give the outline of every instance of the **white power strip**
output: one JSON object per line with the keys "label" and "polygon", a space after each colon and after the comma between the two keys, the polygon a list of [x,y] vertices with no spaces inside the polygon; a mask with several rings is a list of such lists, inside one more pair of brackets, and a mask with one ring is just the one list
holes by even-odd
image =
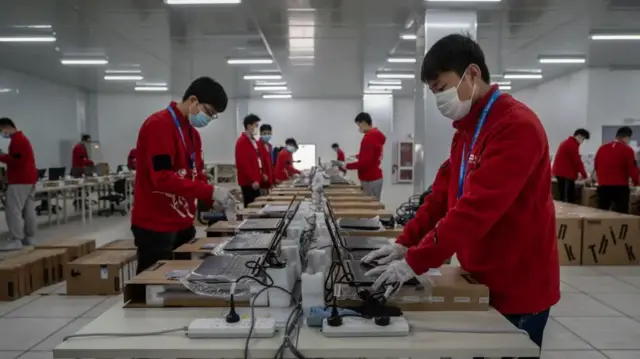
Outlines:
{"label": "white power strip", "polygon": [[327,318],[323,319],[322,330],[323,334],[327,337],[388,337],[409,336],[409,325],[405,318],[401,317],[390,317],[390,325],[384,326],[376,325],[373,319],[360,318],[356,317],[344,317],[340,326],[333,327],[327,324]]}
{"label": "white power strip", "polygon": [[[189,325],[187,331],[187,336],[191,338],[247,338],[251,327],[251,319],[242,319],[236,323],[227,323],[224,318],[200,318],[192,321]],[[272,337],[275,335],[276,323],[274,318],[256,318],[253,331],[251,334],[252,337],[259,337],[263,338],[268,337]]]}

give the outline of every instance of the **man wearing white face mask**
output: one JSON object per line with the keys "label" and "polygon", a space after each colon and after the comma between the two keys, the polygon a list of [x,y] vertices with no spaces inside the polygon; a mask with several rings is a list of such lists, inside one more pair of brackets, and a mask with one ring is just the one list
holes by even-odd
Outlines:
{"label": "man wearing white face mask", "polygon": [[215,201],[229,211],[234,212],[236,201],[227,188],[209,185],[203,171],[204,167],[201,138],[196,128],[201,128],[207,125],[226,109],[228,101],[227,96],[222,86],[211,78],[202,77],[195,80],[186,91],[180,103],[171,102],[168,107],[151,115],[140,127],[136,148],[137,152],[135,187],[135,203],[132,213],[132,231],[137,249],[138,273],[153,265],[156,261],[172,259],[172,250],[194,238],[195,232],[193,225],[196,212],[196,200],[211,204]]}
{"label": "man wearing white face mask", "polygon": [[492,305],[517,327],[526,331],[536,344],[541,345],[550,307],[557,303],[560,297],[558,248],[555,232],[555,211],[551,193],[551,170],[547,136],[538,118],[529,108],[490,84],[490,76],[482,51],[477,43],[469,37],[455,34],[442,38],[427,52],[422,65],[422,79],[435,95],[440,112],[452,121],[456,132],[453,137],[449,158],[445,159],[435,179],[432,192],[426,197],[415,218],[407,224],[395,243],[373,252],[362,260],[387,264],[374,269],[368,274],[380,274],[373,287],[402,282],[440,266],[455,253],[461,265],[475,279],[490,288]]}

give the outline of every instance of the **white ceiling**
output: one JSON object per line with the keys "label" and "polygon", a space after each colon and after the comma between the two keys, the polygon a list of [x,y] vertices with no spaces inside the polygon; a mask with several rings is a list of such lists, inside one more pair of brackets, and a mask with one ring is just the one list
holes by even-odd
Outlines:
{"label": "white ceiling", "polygon": [[[14,0],[4,2],[0,16],[0,35],[29,32],[56,32],[57,42],[52,44],[0,44],[0,66],[42,78],[92,91],[129,92],[133,90],[133,83],[116,83],[103,81],[104,67],[77,68],[60,65],[60,59],[64,54],[93,52],[108,56],[110,68],[133,64],[140,64],[146,80],[168,82],[173,94],[180,94],[194,77],[207,75],[219,80],[233,97],[258,96],[251,88],[252,83],[241,78],[245,73],[280,69],[294,97],[360,97],[367,81],[375,78],[375,72],[385,66],[388,54],[409,55],[415,54],[415,41],[399,41],[399,33],[417,30],[415,26],[405,29],[411,19],[419,19],[429,4],[421,0],[244,0],[238,5],[184,7],[168,6],[161,0]],[[586,55],[590,66],[640,66],[640,42],[595,43],[587,38],[593,30],[640,30],[640,0],[504,0],[499,4],[465,5],[478,10],[478,39],[484,50],[492,72],[500,73],[506,69],[541,68],[537,61],[538,55],[569,54]],[[274,65],[230,66],[225,62],[228,57],[274,56]],[[544,65],[545,79],[557,77],[580,68],[573,65]],[[15,25],[51,24],[53,29],[34,30],[16,29]],[[405,80],[399,95],[411,95],[414,84],[413,80]],[[412,70],[415,64],[394,64],[393,68]],[[513,82],[515,88],[531,85],[530,81]],[[301,55],[306,59],[289,59]]]}

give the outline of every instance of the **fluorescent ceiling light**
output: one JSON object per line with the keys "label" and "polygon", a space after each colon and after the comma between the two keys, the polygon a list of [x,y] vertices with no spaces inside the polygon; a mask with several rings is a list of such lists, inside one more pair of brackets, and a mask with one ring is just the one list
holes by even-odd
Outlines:
{"label": "fluorescent ceiling light", "polygon": [[370,85],[368,88],[371,90],[398,90],[402,89],[402,86],[398,85]]}
{"label": "fluorescent ceiling light", "polygon": [[138,81],[143,80],[143,76],[139,75],[106,75],[105,77],[104,75],[104,80],[111,81]]}
{"label": "fluorescent ceiling light", "polygon": [[244,75],[244,80],[280,80],[282,79],[282,75],[278,74],[254,74],[252,75]]}
{"label": "fluorescent ceiling light", "polygon": [[415,40],[417,39],[417,35],[415,34],[402,34],[400,37],[401,39],[406,40]]}
{"label": "fluorescent ceiling light", "polygon": [[254,86],[254,90],[257,91],[286,91],[288,87],[284,86]]}
{"label": "fluorescent ceiling light", "polygon": [[287,84],[287,82],[281,81],[282,82],[268,81],[256,81],[256,85],[259,86],[286,86]]}
{"label": "fluorescent ceiling light", "polygon": [[232,58],[227,60],[227,63],[231,65],[250,64],[273,64],[273,59],[269,58]]}
{"label": "fluorescent ceiling light", "polygon": [[263,100],[264,99],[288,99],[292,98],[292,95],[290,94],[266,94],[262,95]]}
{"label": "fluorescent ceiling light", "polygon": [[445,2],[460,3],[479,2],[499,2],[502,0],[424,0],[427,2]]}
{"label": "fluorescent ceiling light", "polygon": [[315,59],[315,56],[313,55],[290,55],[288,58],[291,60],[311,60]]}
{"label": "fluorescent ceiling light", "polygon": [[513,88],[510,86],[499,86],[499,89],[505,91],[509,91]]}
{"label": "fluorescent ceiling light", "polygon": [[497,82],[493,82],[492,84],[500,86],[509,86],[511,85],[511,81],[499,81]]}
{"label": "fluorescent ceiling light", "polygon": [[414,79],[416,74],[410,73],[388,72],[387,72],[379,72],[376,74],[377,78],[386,79]]}
{"label": "fluorescent ceiling light", "polygon": [[210,5],[231,4],[240,4],[242,0],[164,0],[167,5]]}
{"label": "fluorescent ceiling light", "polygon": [[612,41],[619,40],[640,40],[640,34],[594,34],[590,35],[591,40],[608,40]]}
{"label": "fluorescent ceiling light", "polygon": [[52,27],[52,25],[44,24],[33,24],[29,25],[16,25],[12,27],[16,28],[20,28],[37,29],[51,29]]}
{"label": "fluorescent ceiling light", "polygon": [[157,86],[136,86],[135,89],[135,91],[151,92],[160,92],[167,91],[168,89],[168,87],[164,86],[165,87]]}
{"label": "fluorescent ceiling light", "polygon": [[539,63],[544,64],[582,64],[586,63],[586,58],[578,56],[556,56],[558,57],[553,56],[549,57],[550,56],[540,56],[539,59]]}
{"label": "fluorescent ceiling light", "polygon": [[492,74],[491,73],[490,78],[503,78],[504,75],[502,74]]}
{"label": "fluorescent ceiling light", "polygon": [[403,83],[399,80],[386,80],[382,81],[373,80],[369,81],[369,85],[400,85]]}
{"label": "fluorescent ceiling light", "polygon": [[505,70],[505,73],[524,73],[529,74],[531,73],[536,74],[540,74],[543,72],[542,69],[538,69],[522,68],[523,69],[515,68],[509,68]]}
{"label": "fluorescent ceiling light", "polygon": [[64,65],[105,65],[109,64],[107,59],[88,59],[76,58],[74,59],[61,59],[61,63]]}
{"label": "fluorescent ceiling light", "polygon": [[106,69],[105,72],[107,74],[139,74],[143,72],[139,69]]}
{"label": "fluorescent ceiling light", "polygon": [[412,57],[391,57],[387,59],[388,62],[393,63],[416,63],[416,58]]}
{"label": "fluorescent ceiling light", "polygon": [[426,24],[427,28],[446,29],[456,29],[460,28],[463,29],[467,29],[473,26],[469,23],[447,23],[449,22],[433,23],[427,22]]}
{"label": "fluorescent ceiling light", "polygon": [[542,74],[534,73],[506,73],[504,76],[505,79],[542,79],[543,75]]}
{"label": "fluorescent ceiling light", "polygon": [[12,91],[10,88],[0,88],[0,93],[8,93]]}
{"label": "fluorescent ceiling light", "polygon": [[168,83],[164,82],[139,82],[135,84],[138,86],[147,87],[166,87]]}
{"label": "fluorescent ceiling light", "polygon": [[2,36],[0,38],[0,42],[11,43],[27,43],[48,42],[55,42],[56,40],[55,36]]}

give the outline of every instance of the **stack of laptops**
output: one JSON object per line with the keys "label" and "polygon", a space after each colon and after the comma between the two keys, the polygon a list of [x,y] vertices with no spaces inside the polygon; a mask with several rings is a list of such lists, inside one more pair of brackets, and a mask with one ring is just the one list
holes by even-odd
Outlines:
{"label": "stack of laptops", "polygon": [[[339,218],[337,226],[341,229],[350,230],[355,230],[374,231],[381,230],[382,226],[379,219],[375,218]],[[331,217],[335,217],[332,207],[328,204],[328,210]]]}
{"label": "stack of laptops", "polygon": [[284,218],[288,214],[295,213],[300,205],[300,202],[296,202],[296,197],[295,195],[288,205],[278,205],[268,204],[262,208],[261,213],[264,216],[271,218]]}
{"label": "stack of laptops", "polygon": [[237,230],[240,232],[244,232],[248,231],[255,232],[273,232],[277,230],[283,220],[278,218],[251,218],[243,221],[240,225]]}
{"label": "stack of laptops", "polygon": [[237,280],[243,276],[249,276],[258,278],[262,277],[260,269],[264,264],[265,254],[255,254],[242,256],[224,255],[206,257],[203,262],[185,279],[213,284],[226,283]]}

